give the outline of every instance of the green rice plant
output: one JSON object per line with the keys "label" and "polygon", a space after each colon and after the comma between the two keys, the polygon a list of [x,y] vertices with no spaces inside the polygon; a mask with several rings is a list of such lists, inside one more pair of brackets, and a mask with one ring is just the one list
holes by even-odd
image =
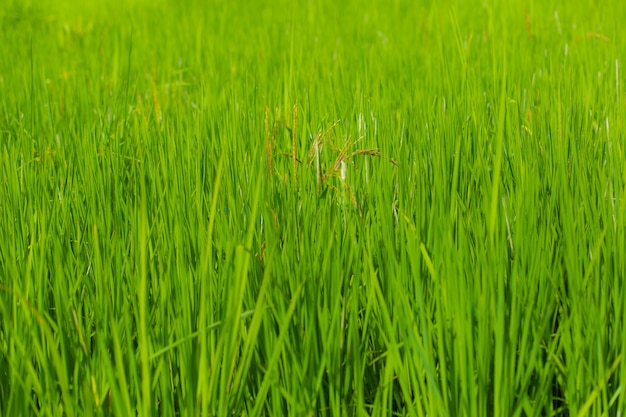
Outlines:
{"label": "green rice plant", "polygon": [[625,118],[623,5],[617,3],[365,1],[256,2],[230,1],[6,1],[0,5],[0,168],[0,415],[71,416],[155,415],[176,416],[380,415],[444,416],[621,416],[624,412],[626,286]]}

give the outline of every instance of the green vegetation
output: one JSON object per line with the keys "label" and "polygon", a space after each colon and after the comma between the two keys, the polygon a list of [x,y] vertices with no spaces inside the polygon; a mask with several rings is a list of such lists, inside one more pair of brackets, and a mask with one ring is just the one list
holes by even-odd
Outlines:
{"label": "green vegetation", "polygon": [[626,33],[623,29],[626,5],[619,2],[488,1],[314,0],[304,2],[223,0],[134,1],[4,0],[0,10],[0,416],[282,416],[286,415],[537,416],[619,416],[626,408],[626,331],[626,125]]}

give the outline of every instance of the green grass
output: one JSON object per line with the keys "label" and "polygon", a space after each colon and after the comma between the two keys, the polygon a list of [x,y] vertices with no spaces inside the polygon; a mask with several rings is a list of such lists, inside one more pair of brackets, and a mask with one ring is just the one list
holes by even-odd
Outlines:
{"label": "green grass", "polygon": [[272,416],[295,415],[536,416],[621,416],[626,408],[626,362],[626,247],[625,6],[618,2],[473,1],[416,2],[405,0],[276,2],[228,1],[27,1],[5,0],[0,9],[0,416]]}

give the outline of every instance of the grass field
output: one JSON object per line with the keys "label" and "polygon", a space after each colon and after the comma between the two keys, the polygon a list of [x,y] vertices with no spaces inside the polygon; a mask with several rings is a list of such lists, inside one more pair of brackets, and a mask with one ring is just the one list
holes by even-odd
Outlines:
{"label": "grass field", "polygon": [[624,2],[511,0],[468,1],[352,0],[343,1],[145,0],[3,0],[0,11],[0,416],[354,416],[621,416],[626,408],[626,281],[626,31]]}

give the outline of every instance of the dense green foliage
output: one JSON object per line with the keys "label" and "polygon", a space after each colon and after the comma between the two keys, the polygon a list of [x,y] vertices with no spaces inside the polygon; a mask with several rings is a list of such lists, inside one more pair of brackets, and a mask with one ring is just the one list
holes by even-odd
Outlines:
{"label": "dense green foliage", "polygon": [[626,5],[614,2],[372,0],[249,1],[237,0],[30,1],[4,0],[0,9],[0,415],[13,416],[230,416],[234,415],[619,416],[625,408],[626,216],[626,76]]}

